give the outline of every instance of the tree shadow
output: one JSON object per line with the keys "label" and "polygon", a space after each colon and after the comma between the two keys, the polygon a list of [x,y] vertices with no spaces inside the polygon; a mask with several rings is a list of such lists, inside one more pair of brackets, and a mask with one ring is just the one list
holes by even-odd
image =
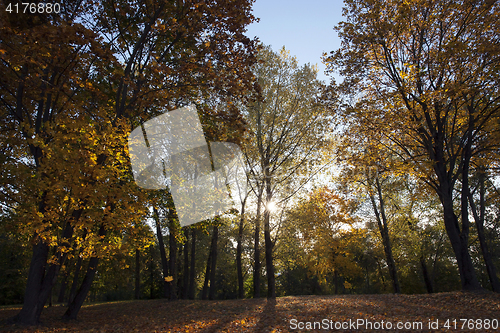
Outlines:
{"label": "tree shadow", "polygon": [[268,332],[272,331],[272,326],[276,324],[276,298],[272,299],[268,299],[264,308],[260,316],[259,315],[259,320],[255,328],[255,332]]}

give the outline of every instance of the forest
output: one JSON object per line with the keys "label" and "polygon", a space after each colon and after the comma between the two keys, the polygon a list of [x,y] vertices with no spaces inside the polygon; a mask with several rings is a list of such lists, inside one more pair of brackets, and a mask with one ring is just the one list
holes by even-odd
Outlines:
{"label": "forest", "polygon": [[[0,242],[0,306],[18,305],[11,322],[35,326],[49,306],[61,306],[63,319],[77,319],[83,305],[111,301],[164,299],[186,306],[181,300],[206,300],[221,308],[221,300],[260,298],[275,300],[286,296],[313,295],[430,294],[462,291],[496,295],[500,288],[500,10],[497,0],[418,0],[414,1],[344,0],[343,21],[334,27],[342,40],[341,48],[322,55],[331,82],[319,81],[316,65],[299,65],[299,60],[284,47],[277,51],[246,35],[246,27],[257,19],[252,13],[252,0],[72,0],[50,7],[40,0],[32,9],[6,1],[0,3]],[[232,195],[232,208],[190,225],[180,224],[180,209],[169,186],[144,189],[134,172],[129,136],[134,129],[145,131],[146,122],[184,107],[196,109],[205,141],[237,144],[245,172],[238,196]],[[219,171],[212,147],[207,161],[209,171]]]}

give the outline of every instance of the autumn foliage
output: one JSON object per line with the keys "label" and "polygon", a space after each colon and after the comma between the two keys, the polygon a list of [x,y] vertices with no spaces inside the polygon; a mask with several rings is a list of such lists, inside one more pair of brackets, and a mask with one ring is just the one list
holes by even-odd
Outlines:
{"label": "autumn foliage", "polygon": [[[424,326],[431,320],[498,318],[500,307],[497,294],[500,290],[500,192],[498,187],[500,147],[500,9],[498,0],[422,0],[414,1],[344,0],[344,21],[335,26],[343,45],[322,58],[330,72],[339,72],[343,82],[319,82],[315,65],[303,65],[283,47],[279,52],[245,35],[247,26],[256,20],[252,13],[252,0],[185,1],[155,0],[61,1],[61,13],[13,13],[6,10],[7,2],[0,3],[0,292],[0,305],[16,303],[23,307],[0,309],[1,330],[34,331],[18,324],[34,325],[42,321],[39,331],[135,330],[142,331],[289,331],[292,318],[299,321],[363,319],[393,321],[422,321]],[[206,141],[225,141],[238,144],[243,153],[247,182],[233,208],[205,221],[181,228],[170,189],[144,190],[134,183],[127,141],[129,133],[154,117],[188,105],[196,106]],[[104,305],[99,301],[137,300]],[[59,317],[81,321],[58,321]]]}

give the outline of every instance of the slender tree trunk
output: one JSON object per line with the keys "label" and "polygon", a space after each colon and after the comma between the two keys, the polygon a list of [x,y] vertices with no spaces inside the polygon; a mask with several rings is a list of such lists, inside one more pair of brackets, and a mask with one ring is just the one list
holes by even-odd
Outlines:
{"label": "slender tree trunk", "polygon": [[217,259],[218,249],[218,227],[217,225],[213,227],[213,232],[211,248],[211,259],[210,278],[209,299],[212,300],[216,299],[215,298],[216,288],[216,276],[215,278],[216,270]]}
{"label": "slender tree trunk", "polygon": [[178,246],[176,236],[177,231],[174,222],[173,210],[169,209],[169,228],[170,232],[169,241],[169,270],[171,275],[173,279],[170,283],[170,295],[169,300],[177,300],[177,254]]}
{"label": "slender tree trunk", "polygon": [[[88,268],[86,274],[80,287],[74,299],[69,305],[67,310],[63,316],[63,319],[76,319],[77,315],[87,296],[90,289],[98,267],[99,259],[96,255],[90,258]],[[104,225],[102,224],[99,230],[98,236],[105,236],[106,232]]]}
{"label": "slender tree trunk", "polygon": [[202,289],[202,300],[207,300],[208,298],[208,292],[210,276],[211,267],[212,251],[209,251],[209,254],[207,260],[205,275],[203,288]]}
{"label": "slender tree trunk", "polygon": [[140,299],[140,253],[139,249],[136,249],[135,257],[136,261],[135,266],[135,299]]}
{"label": "slender tree trunk", "polygon": [[337,295],[338,295],[338,273],[337,269],[334,269],[334,294]]}
{"label": "slender tree trunk", "polygon": [[83,259],[82,258],[79,253],[76,265],[72,283],[69,296],[68,299],[68,305],[72,302],[76,294],[77,289],[78,285],[79,276]]}
{"label": "slender tree trunk", "polygon": [[153,299],[154,293],[153,295],[154,285],[154,275],[153,271],[154,265],[154,252],[153,254],[154,247],[150,245],[150,249],[151,255],[149,268],[150,270],[150,299]]}
{"label": "slender tree trunk", "polygon": [[376,259],[378,271],[381,279],[384,290],[385,290],[386,286],[386,283],[382,269],[379,259],[378,258]]}
{"label": "slender tree trunk", "polygon": [[238,231],[237,245],[236,260],[237,269],[238,287],[238,298],[242,299],[245,298],[244,287],[243,275],[242,262],[242,242],[243,238],[244,222],[245,218],[244,216],[245,212],[245,208],[247,197],[246,195],[243,201],[242,205],[239,224]]}
{"label": "slender tree trunk", "polygon": [[[266,208],[264,214],[264,225],[265,247],[266,269],[267,275],[268,289],[267,298],[272,299],[276,299],[275,280],[275,275],[273,261],[273,249],[274,245],[271,238],[270,223],[270,212],[266,204]],[[270,182],[270,178],[266,178],[266,203],[268,204],[272,199],[271,186]]]}
{"label": "slender tree trunk", "polygon": [[189,299],[195,299],[195,272],[196,244],[196,229],[192,227],[191,248],[191,256],[189,282]]}
{"label": "slender tree trunk", "polygon": [[155,221],[156,223],[156,231],[159,245],[163,276],[163,298],[169,298],[169,283],[164,279],[169,275],[168,268],[168,264],[166,256],[165,248],[164,244],[162,231],[160,223],[159,215],[156,207],[153,207]]}
{"label": "slender tree trunk", "polygon": [[182,298],[184,299],[188,299],[189,287],[189,230],[190,229],[186,228],[185,229],[186,240],[183,246],[183,253],[184,257],[183,264],[183,279],[182,294]]}
{"label": "slender tree trunk", "polygon": [[262,202],[262,196],[263,186],[257,191],[259,191],[257,199],[257,211],[255,221],[255,225],[254,248],[254,260],[253,283],[253,298],[260,298],[260,279],[261,273],[260,250],[260,214]]}
{"label": "slender tree trunk", "polygon": [[422,255],[420,258],[420,263],[424,280],[426,287],[426,289],[428,293],[432,293],[434,292],[433,289],[432,281],[429,275],[425,259]]}
{"label": "slender tree trunk", "polygon": [[[79,276],[81,269],[83,259],[81,255],[81,250],[82,249],[78,250],[77,259],[75,270],[73,277],[73,281],[71,286],[70,293],[68,297],[68,305],[72,302],[76,294],[79,281]],[[87,235],[87,229],[84,229],[83,239],[85,239]]]}
{"label": "slender tree trunk", "polygon": [[65,300],[64,295],[65,297],[66,292],[68,279],[69,275],[69,269],[70,265],[68,263],[67,265],[64,272],[63,279],[62,279],[58,297],[57,302],[59,303],[63,303]]}
{"label": "slender tree trunk", "polygon": [[378,175],[375,179],[375,183],[378,197],[379,201],[380,211],[379,211],[373,194],[370,189],[369,194],[376,218],[378,226],[382,239],[387,262],[393,286],[393,293],[400,293],[400,287],[395,262],[393,257],[391,244],[388,231],[387,218],[385,212],[384,200],[383,200],[380,182],[379,183]]}
{"label": "slender tree trunk", "polygon": [[477,209],[477,208],[472,195],[470,191],[468,191],[468,198],[470,203],[474,218],[478,234],[480,245],[487,271],[490,283],[494,292],[500,292],[500,282],[497,276],[496,272],[496,268],[493,262],[491,254],[489,251],[484,232],[485,203],[485,188],[484,184],[485,180],[485,171],[481,169],[479,172],[479,192],[480,196],[479,201],[479,215]]}
{"label": "slender tree trunk", "polygon": [[87,271],[85,275],[82,283],[79,289],[72,302],[68,306],[67,310],[63,316],[63,319],[76,319],[77,315],[87,296],[94,278],[96,270],[98,265],[99,259],[98,257],[90,257],[89,263]]}

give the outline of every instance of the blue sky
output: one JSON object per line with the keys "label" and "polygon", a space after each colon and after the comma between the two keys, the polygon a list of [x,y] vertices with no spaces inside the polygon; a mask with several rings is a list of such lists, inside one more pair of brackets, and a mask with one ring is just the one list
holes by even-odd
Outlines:
{"label": "blue sky", "polygon": [[321,62],[321,56],[323,52],[328,52],[340,48],[340,41],[333,27],[342,20],[343,0],[312,0],[308,1],[286,0],[257,0],[253,6],[253,12],[256,17],[260,18],[260,22],[249,25],[247,35],[250,37],[257,36],[264,44],[272,46],[273,50],[278,51],[283,45],[293,55],[297,57],[300,64],[310,63],[318,65],[318,78],[327,81],[331,80],[324,73],[325,67]]}

